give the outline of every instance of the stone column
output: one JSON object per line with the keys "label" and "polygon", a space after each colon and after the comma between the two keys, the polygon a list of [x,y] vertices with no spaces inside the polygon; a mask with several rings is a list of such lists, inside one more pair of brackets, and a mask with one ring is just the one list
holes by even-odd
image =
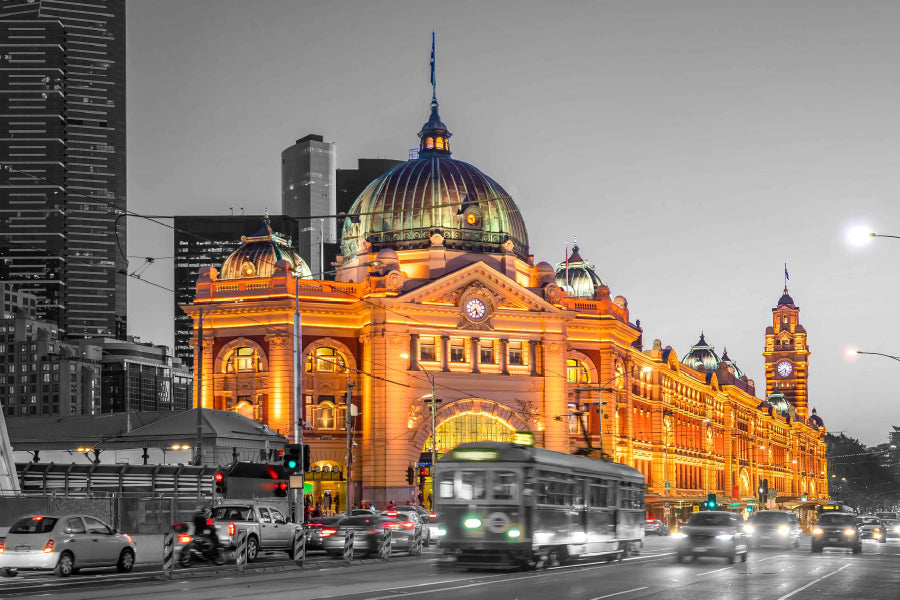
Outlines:
{"label": "stone column", "polygon": [[504,375],[509,375],[507,366],[508,358],[507,354],[508,348],[508,338],[501,338],[500,343],[500,373]]}
{"label": "stone column", "polygon": [[480,352],[479,338],[474,336],[470,337],[471,350],[472,352],[470,359],[471,359],[471,373],[480,373],[479,366],[479,350]]}
{"label": "stone column", "polygon": [[537,351],[538,341],[534,340],[529,340],[529,359],[531,363],[530,376],[534,377],[538,377],[538,370],[537,365],[538,355]]}
{"label": "stone column", "polygon": [[543,341],[544,387],[543,397],[544,403],[543,414],[546,425],[544,440],[544,448],[560,452],[569,452],[569,445],[568,422],[566,418],[556,421],[555,416],[564,416],[568,414],[568,408],[566,384],[566,338],[561,334],[548,335]]}
{"label": "stone column", "polygon": [[449,372],[449,336],[445,334],[441,336],[441,370],[444,372]]}
{"label": "stone column", "polygon": [[419,360],[418,346],[419,334],[411,334],[409,340],[409,371],[419,371],[418,358]]}

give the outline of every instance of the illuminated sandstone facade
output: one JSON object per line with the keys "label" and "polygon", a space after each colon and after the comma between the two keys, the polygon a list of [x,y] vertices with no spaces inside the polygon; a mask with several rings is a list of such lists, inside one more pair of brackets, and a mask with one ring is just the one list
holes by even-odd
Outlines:
{"label": "illuminated sandstone facade", "polygon": [[[789,404],[798,396],[755,397],[753,385],[727,356],[682,365],[675,351],[657,341],[645,351],[640,326],[631,322],[626,298],[613,296],[595,273],[579,278],[577,295],[569,284],[576,275],[531,258],[524,223],[513,201],[497,183],[472,166],[450,157],[448,128],[441,122],[434,99],[431,118],[420,133],[420,155],[378,177],[360,196],[346,219],[336,281],[313,281],[276,235],[270,236],[271,252],[244,253],[228,263],[227,274],[208,268],[200,273],[195,303],[184,307],[197,326],[203,314],[203,376],[196,375],[204,407],[238,411],[288,436],[293,436],[293,320],[296,294],[302,318],[302,416],[316,467],[346,473],[346,395],[359,410],[353,421],[353,499],[382,503],[430,496],[430,481],[421,490],[407,483],[407,470],[431,449],[432,421],[428,401],[435,392],[437,453],[469,440],[508,440],[516,431],[531,431],[537,445],[561,452],[583,452],[635,466],[645,474],[650,508],[703,501],[713,491],[723,504],[753,501],[760,479],[766,477],[782,503],[827,496],[822,421]],[[316,479],[316,497],[327,491],[344,506],[346,483],[335,477]],[[578,256],[571,267],[590,265]]]}

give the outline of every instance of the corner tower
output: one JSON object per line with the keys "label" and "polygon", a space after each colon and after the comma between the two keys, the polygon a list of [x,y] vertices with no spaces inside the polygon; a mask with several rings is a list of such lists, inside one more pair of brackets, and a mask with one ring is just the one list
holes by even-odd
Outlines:
{"label": "corner tower", "polygon": [[773,311],[773,324],[766,329],[766,341],[764,353],[766,384],[766,397],[774,393],[781,393],[795,408],[799,416],[806,420],[808,416],[808,358],[810,353],[807,343],[807,335],[805,329],[799,322],[799,310],[785,287],[784,292]]}

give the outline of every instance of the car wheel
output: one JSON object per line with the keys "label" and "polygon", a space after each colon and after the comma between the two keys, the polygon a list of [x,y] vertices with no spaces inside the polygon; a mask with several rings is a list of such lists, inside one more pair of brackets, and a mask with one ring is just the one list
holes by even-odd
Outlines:
{"label": "car wheel", "polygon": [[116,565],[118,572],[123,573],[129,572],[133,569],[135,561],[135,556],[133,550],[125,548],[122,552]]}
{"label": "car wheel", "polygon": [[0,576],[5,577],[15,577],[18,573],[19,572],[15,569],[11,568],[0,568]]}
{"label": "car wheel", "polygon": [[736,552],[735,548],[732,548],[732,549],[729,555],[728,554],[727,560],[728,564],[734,564],[736,561]]}
{"label": "car wheel", "polygon": [[68,552],[64,552],[61,556],[54,570],[55,574],[59,577],[67,577],[71,575],[74,569],[74,559],[72,554]]}
{"label": "car wheel", "polygon": [[251,536],[247,538],[246,554],[246,558],[248,563],[253,562],[257,559],[259,550],[258,540],[255,536]]}

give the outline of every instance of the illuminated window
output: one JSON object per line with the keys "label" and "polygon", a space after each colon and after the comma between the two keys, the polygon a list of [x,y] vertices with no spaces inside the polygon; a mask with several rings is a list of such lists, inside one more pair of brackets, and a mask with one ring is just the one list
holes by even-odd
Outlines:
{"label": "illuminated window", "polygon": [[420,360],[426,362],[432,362],[436,360],[435,337],[422,337],[419,341],[419,348]]}
{"label": "illuminated window", "polygon": [[443,150],[445,145],[444,144],[444,138],[438,136],[435,140],[435,147],[440,150]]}
{"label": "illuminated window", "polygon": [[316,408],[316,427],[319,429],[335,429],[335,406],[330,402],[322,402]]}
{"label": "illuminated window", "polygon": [[567,381],[571,383],[590,383],[590,377],[587,369],[583,363],[576,359],[567,359]]}
{"label": "illuminated window", "polygon": [[481,364],[492,364],[495,362],[494,349],[494,340],[482,340],[480,343],[480,355],[479,360]]}
{"label": "illuminated window", "polygon": [[462,363],[466,362],[465,340],[461,339],[450,339],[450,362],[457,363]]}
{"label": "illuminated window", "polygon": [[307,372],[313,371],[327,373],[343,373],[346,371],[344,358],[333,348],[329,347],[321,347],[316,349],[314,353],[307,356],[306,367]]}
{"label": "illuminated window", "polygon": [[524,365],[523,346],[522,342],[509,342],[508,347],[508,365]]}
{"label": "illuminated window", "polygon": [[240,347],[235,349],[229,357],[225,369],[225,373],[244,372],[254,372],[258,371],[258,356],[254,349],[249,347]]}
{"label": "illuminated window", "polygon": [[235,405],[234,411],[251,420],[256,420],[256,408],[249,402],[240,397],[242,399]]}
{"label": "illuminated window", "polygon": [[433,149],[434,147],[434,143],[433,138],[429,137],[425,139],[425,148],[428,149]]}

